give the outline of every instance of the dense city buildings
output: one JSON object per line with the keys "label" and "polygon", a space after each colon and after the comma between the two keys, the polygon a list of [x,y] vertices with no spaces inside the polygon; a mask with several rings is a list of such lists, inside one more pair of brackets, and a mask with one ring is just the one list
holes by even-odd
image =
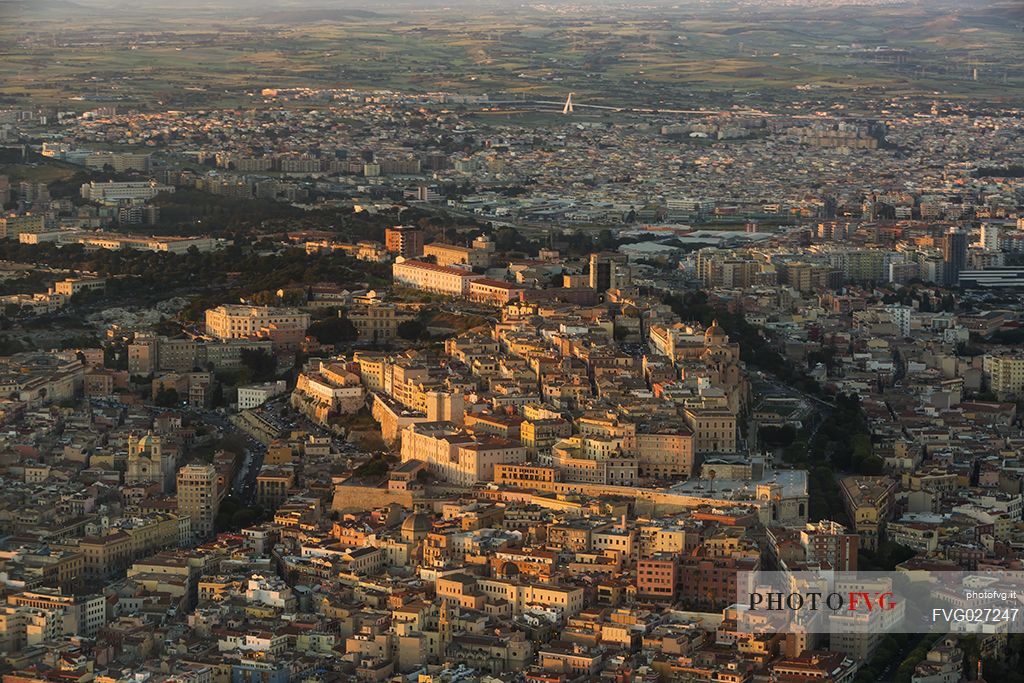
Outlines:
{"label": "dense city buildings", "polygon": [[[1019,11],[992,0],[954,8],[948,3],[661,3],[611,7],[583,5],[327,8],[292,2],[282,11],[230,0],[204,10],[91,3],[6,3],[0,28],[6,47],[0,77],[0,673],[1,683],[837,683],[1019,681],[1020,622],[937,621],[933,609],[1014,608],[1020,597],[977,594],[1019,576],[1024,560],[1024,135]],[[848,608],[808,615],[792,599],[832,586]]]}

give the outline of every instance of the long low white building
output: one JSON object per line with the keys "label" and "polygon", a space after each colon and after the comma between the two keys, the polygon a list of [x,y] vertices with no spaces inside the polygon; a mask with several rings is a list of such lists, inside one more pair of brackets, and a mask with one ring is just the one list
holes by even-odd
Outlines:
{"label": "long low white building", "polygon": [[77,240],[88,249],[108,249],[112,250],[127,249],[184,254],[193,246],[201,252],[214,251],[219,245],[218,241],[210,237],[171,237],[118,235],[99,233],[81,235]]}
{"label": "long low white building", "polygon": [[183,254],[193,247],[202,252],[213,251],[228,245],[230,241],[204,236],[189,237],[130,235],[72,229],[50,230],[38,233],[21,233],[18,237],[22,244],[37,244],[47,242],[53,242],[60,246],[71,244],[82,244],[89,250],[101,249],[116,250],[126,249]]}
{"label": "long low white building", "polygon": [[416,260],[408,259],[395,262],[392,267],[393,283],[421,290],[451,296],[468,296],[470,282],[485,277],[469,270],[457,267],[443,266]]}
{"label": "long low white building", "polygon": [[484,438],[466,433],[450,422],[433,422],[410,425],[404,429],[401,436],[401,458],[403,462],[417,460],[425,462],[433,473],[449,483],[465,486],[471,486],[481,482],[493,481],[495,464],[521,464],[526,462],[527,450],[521,443],[497,438]]}
{"label": "long low white building", "polygon": [[108,181],[104,182],[91,181],[80,186],[80,194],[83,199],[101,202],[115,202],[123,200],[145,200],[150,199],[163,192],[170,193],[175,191],[175,187],[158,183],[154,180],[147,181],[121,182]]}

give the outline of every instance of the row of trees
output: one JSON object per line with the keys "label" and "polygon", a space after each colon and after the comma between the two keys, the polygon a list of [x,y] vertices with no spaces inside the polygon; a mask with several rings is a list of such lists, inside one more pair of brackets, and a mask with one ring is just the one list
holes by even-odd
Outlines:
{"label": "row of trees", "polygon": [[[337,315],[333,314],[312,323],[308,331],[309,336],[315,337],[320,344],[341,344],[355,342],[358,337],[358,330],[346,315],[344,310]],[[421,340],[430,338],[426,325],[420,317],[400,322],[396,330],[399,338],[410,341]]]}
{"label": "row of trees", "polygon": [[666,294],[662,300],[683,320],[697,321],[706,326],[716,319],[722,328],[729,334],[731,340],[740,344],[741,359],[747,363],[777,377],[789,385],[814,395],[824,395],[823,389],[801,367],[786,360],[760,332],[758,328],[746,321],[742,313],[711,305],[705,292],[701,290],[694,290],[679,294]]}
{"label": "row of trees", "polygon": [[[836,471],[871,475],[882,474],[884,462],[874,453],[869,427],[857,396],[840,394],[834,397],[834,405],[821,419],[820,424],[809,424],[800,432],[790,427],[761,429],[759,434],[762,444],[771,448],[783,448],[786,462],[807,469],[809,480],[809,512],[812,519],[847,520],[836,480]],[[807,367],[787,361],[755,327],[746,321],[742,314],[711,305],[704,291],[690,291],[685,293],[666,295],[664,300],[682,320],[696,320],[707,326],[716,318],[733,340],[741,345],[741,360],[810,395],[830,398],[819,384],[807,374]],[[811,365],[821,361],[830,367],[834,362],[835,350],[825,349],[820,355],[807,358]]]}

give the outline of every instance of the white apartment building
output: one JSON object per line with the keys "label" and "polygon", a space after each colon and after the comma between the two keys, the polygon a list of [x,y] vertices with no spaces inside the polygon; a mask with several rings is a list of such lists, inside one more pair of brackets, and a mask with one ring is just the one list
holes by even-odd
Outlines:
{"label": "white apartment building", "polygon": [[490,253],[486,250],[441,243],[432,243],[424,246],[423,252],[425,256],[433,256],[438,266],[448,266],[467,265],[473,267],[487,267],[490,263]]}
{"label": "white apartment building", "polygon": [[39,610],[51,611],[56,615],[63,618],[62,629],[64,635],[79,635],[93,637],[106,622],[106,599],[101,595],[72,596],[61,594],[59,590],[47,588],[13,594],[7,597],[7,605],[18,607],[22,606]]}
{"label": "white apartment building", "polygon": [[84,160],[84,166],[94,170],[101,170],[106,166],[110,166],[114,171],[119,173],[129,171],[148,172],[150,168],[150,154],[144,154],[125,152],[99,151],[88,155]]}
{"label": "white apartment building", "polygon": [[1015,397],[1024,394],[1024,356],[1018,355],[1013,356],[1009,355],[1003,356],[986,355],[983,359],[983,373],[988,381],[990,390],[1001,398]]}
{"label": "white apartment building", "polygon": [[894,325],[899,329],[901,337],[909,337],[911,334],[911,327],[912,309],[910,306],[898,305],[888,305],[885,309],[890,316]]}
{"label": "white apartment building", "polygon": [[245,386],[237,388],[237,407],[239,411],[251,409],[259,406],[265,403],[273,397],[283,394],[286,390],[287,385],[284,380],[277,380],[279,381]]}
{"label": "white apartment building", "polygon": [[990,223],[982,223],[980,233],[979,246],[988,251],[998,251],[1000,246],[1000,230],[998,225]]}
{"label": "white apartment building", "polygon": [[272,327],[283,330],[300,330],[304,332],[310,325],[310,315],[296,309],[261,306],[231,305],[222,305],[205,312],[206,331],[208,335],[220,339],[237,339],[248,338]]}
{"label": "white apartment building", "polygon": [[53,292],[60,295],[69,296],[73,296],[84,291],[101,290],[106,287],[106,278],[90,277],[78,277],[76,278],[69,278],[55,283]]}
{"label": "white apartment building", "polygon": [[191,528],[196,538],[204,539],[214,535],[214,520],[219,509],[218,474],[213,465],[188,464],[177,471],[177,505],[179,513],[189,517],[191,521]]}

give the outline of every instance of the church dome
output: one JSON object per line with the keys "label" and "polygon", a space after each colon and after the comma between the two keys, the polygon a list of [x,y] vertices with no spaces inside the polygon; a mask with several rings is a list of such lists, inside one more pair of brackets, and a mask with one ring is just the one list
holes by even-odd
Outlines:
{"label": "church dome", "polygon": [[724,330],[719,325],[717,319],[715,319],[712,324],[705,332],[704,339],[705,345],[718,345],[728,343],[728,336]]}
{"label": "church dome", "polygon": [[414,513],[406,518],[403,522],[401,527],[403,535],[408,534],[425,534],[429,532],[433,529],[433,522],[430,516],[424,513]]}

